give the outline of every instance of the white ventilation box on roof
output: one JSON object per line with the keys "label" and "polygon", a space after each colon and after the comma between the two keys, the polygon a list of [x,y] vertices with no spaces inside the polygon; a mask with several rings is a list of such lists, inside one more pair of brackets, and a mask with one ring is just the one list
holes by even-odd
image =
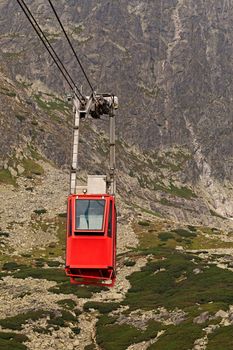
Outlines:
{"label": "white ventilation box on roof", "polygon": [[105,175],[88,175],[87,188],[87,193],[90,194],[105,194],[107,191],[107,186],[106,182],[107,180],[107,176]]}

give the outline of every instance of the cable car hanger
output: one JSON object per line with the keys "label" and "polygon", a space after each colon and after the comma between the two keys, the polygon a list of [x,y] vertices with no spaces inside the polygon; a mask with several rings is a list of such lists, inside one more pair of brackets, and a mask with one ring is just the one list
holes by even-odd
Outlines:
{"label": "cable car hanger", "polygon": [[[66,273],[70,278],[72,284],[82,284],[112,287],[116,279],[116,228],[117,230],[115,199],[116,186],[115,175],[115,111],[118,107],[118,98],[111,94],[95,94],[95,91],[91,96],[87,96],[80,102],[75,95],[73,96],[74,114],[72,158],[70,177],[70,194],[68,198],[67,221],[66,268]],[[80,122],[89,116],[98,120],[104,114],[108,114],[110,127],[109,138],[109,167],[107,175],[88,175],[86,186],[78,186],[77,182],[78,168],[78,160],[79,128]]]}

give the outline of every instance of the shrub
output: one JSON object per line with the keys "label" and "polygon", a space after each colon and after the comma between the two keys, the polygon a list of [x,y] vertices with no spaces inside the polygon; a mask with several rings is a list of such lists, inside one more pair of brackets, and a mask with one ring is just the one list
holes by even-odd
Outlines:
{"label": "shrub", "polygon": [[47,260],[47,265],[50,267],[58,267],[62,264],[58,261],[53,261],[49,260],[48,262]]}
{"label": "shrub", "polygon": [[35,208],[34,213],[38,215],[44,214],[48,211],[44,208],[39,208],[41,209],[36,209]]}
{"label": "shrub", "polygon": [[177,234],[182,237],[186,238],[190,238],[198,236],[197,235],[193,230],[192,232],[181,228],[177,229],[171,231]]}
{"label": "shrub", "polygon": [[16,114],[15,116],[20,122],[24,122],[26,118],[26,116],[24,115]]}
{"label": "shrub", "polygon": [[62,310],[61,313],[61,315],[56,317],[51,317],[50,315],[50,320],[48,320],[48,324],[53,325],[59,326],[61,327],[68,326],[67,323],[68,322],[76,321],[76,317],[69,311],[65,310]]}
{"label": "shrub", "polygon": [[106,314],[112,311],[117,309],[119,306],[119,304],[117,303],[111,303],[113,302],[108,303],[94,302],[91,301],[84,304],[84,311],[89,311],[91,309],[95,309],[99,311],[100,313],[105,314]]}
{"label": "shrub", "polygon": [[28,320],[32,320],[35,321],[39,319],[48,315],[50,313],[47,311],[40,310],[38,311],[30,311],[26,313],[15,315],[17,316],[10,317],[3,319],[0,320],[0,325],[4,328],[6,328],[14,330],[20,330],[22,329],[22,325],[28,321]]}
{"label": "shrub", "polygon": [[14,177],[13,177],[8,169],[0,169],[0,184],[2,183],[12,185],[15,187],[16,187],[16,181]]}
{"label": "shrub", "polygon": [[8,232],[0,231],[0,236],[3,237],[9,237],[10,234]]}
{"label": "shrub", "polygon": [[72,299],[64,299],[59,301],[58,300],[57,304],[71,310],[75,308],[76,306],[75,300],[74,302]]}
{"label": "shrub", "polygon": [[190,231],[192,231],[196,232],[197,230],[197,228],[195,226],[189,225],[187,226]]}
{"label": "shrub", "polygon": [[86,345],[84,349],[85,350],[96,350],[96,348],[95,344],[91,343],[93,344]]}
{"label": "shrub", "polygon": [[65,211],[64,213],[60,213],[59,212],[58,217],[65,218],[67,217],[67,213]]}
{"label": "shrub", "polygon": [[50,281],[63,282],[67,281],[67,278],[63,270],[64,269],[47,268],[49,269],[37,268],[33,268],[29,266],[22,266],[21,270],[14,273],[14,277],[16,278],[20,278],[24,279],[30,277],[40,279],[46,279]]}
{"label": "shrub", "polygon": [[158,331],[164,328],[158,323],[153,321],[149,322],[148,326],[146,330],[141,330],[127,324],[120,325],[116,323],[114,318],[104,315],[100,317],[99,321],[97,323],[97,337],[96,335],[97,342],[100,347],[104,349],[115,350],[123,350],[127,349],[129,345],[133,343],[137,343],[148,340],[157,336]]}
{"label": "shrub", "polygon": [[13,350],[27,350],[27,347],[23,344],[22,343],[28,340],[27,336],[24,336],[26,335],[10,332],[0,332],[0,349]]}
{"label": "shrub", "polygon": [[[227,303],[231,303],[233,299],[233,275],[231,271],[221,269],[216,266],[211,265],[208,269],[204,269],[205,263],[194,258],[194,255],[186,255],[181,253],[164,250],[164,254],[165,260],[148,262],[146,266],[139,272],[135,272],[129,276],[129,280],[132,287],[129,290],[123,303],[129,306],[131,311],[139,308],[149,310],[162,306],[168,308],[178,307],[183,309],[188,308],[196,304],[206,304],[210,302]],[[188,278],[179,283],[176,280],[183,274]],[[196,275],[192,271],[198,267],[204,272]],[[159,269],[164,269],[164,271],[155,275]],[[191,259],[195,259],[197,264],[195,264]]]}
{"label": "shrub", "polygon": [[25,159],[22,161],[22,165],[24,168],[25,169],[23,175],[29,178],[30,178],[34,175],[42,175],[44,174],[44,170],[41,165],[40,165],[33,160],[31,159]]}
{"label": "shrub", "polygon": [[150,223],[147,221],[140,221],[139,220],[138,225],[143,226],[150,226]]}
{"label": "shrub", "polygon": [[128,267],[133,266],[137,263],[136,262],[132,260],[126,260],[125,262],[124,260],[124,265]]}
{"label": "shrub", "polygon": [[81,330],[79,327],[74,327],[70,329],[72,330],[72,332],[76,334],[79,334]]}
{"label": "shrub", "polygon": [[233,326],[232,325],[228,325],[230,326],[221,327],[217,329],[212,333],[208,335],[209,341],[207,346],[207,350],[219,350],[217,349],[231,350],[233,347],[232,334],[233,330]]}
{"label": "shrub", "polygon": [[159,239],[162,241],[166,241],[170,239],[173,239],[174,237],[174,235],[170,232],[162,232],[158,234]]}
{"label": "shrub", "polygon": [[20,265],[15,262],[7,262],[6,264],[5,262],[2,268],[4,270],[10,271],[14,271],[21,268],[26,267],[25,265]]}
{"label": "shrub", "polygon": [[84,286],[80,286],[78,287],[75,285],[71,285],[69,280],[68,280],[66,276],[66,282],[62,283],[60,283],[55,287],[50,288],[49,291],[56,294],[73,294],[81,298],[90,298],[92,295],[92,293],[89,287]]}
{"label": "shrub", "polygon": [[179,325],[175,326],[170,326],[163,335],[161,335],[156,343],[150,346],[148,350],[174,350],[178,349],[181,350],[185,350],[193,348],[194,343],[196,339],[201,338],[204,334],[204,332],[201,325],[197,325],[192,323],[183,323]]}

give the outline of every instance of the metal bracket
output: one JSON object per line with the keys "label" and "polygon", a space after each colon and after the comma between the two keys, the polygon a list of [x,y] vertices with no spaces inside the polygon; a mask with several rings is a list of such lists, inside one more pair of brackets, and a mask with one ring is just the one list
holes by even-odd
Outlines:
{"label": "metal bracket", "polygon": [[114,111],[118,108],[118,99],[116,96],[109,94],[98,94],[93,93],[91,96],[87,96],[85,100],[80,102],[74,95],[73,102],[74,118],[73,135],[72,162],[70,176],[70,193],[75,195],[76,191],[76,187],[78,167],[78,153],[79,133],[79,129],[80,119],[83,119],[89,116],[96,119],[100,118],[101,116],[105,114],[109,115],[110,128],[109,153],[109,173],[106,180],[108,192],[113,195],[116,191],[115,174],[115,115]]}

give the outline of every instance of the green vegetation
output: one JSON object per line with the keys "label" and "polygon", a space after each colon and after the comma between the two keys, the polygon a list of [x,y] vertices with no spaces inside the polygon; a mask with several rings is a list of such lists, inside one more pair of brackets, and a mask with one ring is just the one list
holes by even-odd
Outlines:
{"label": "green vegetation", "polygon": [[[48,332],[48,328],[52,325],[57,326],[68,326],[70,322],[77,321],[76,316],[76,315],[67,310],[62,310],[58,312],[57,311],[55,312],[57,313],[49,311],[39,310],[37,311],[29,311],[12,317],[8,317],[4,319],[0,320],[0,325],[4,328],[15,330],[22,330],[23,326],[23,324],[27,323],[29,320],[35,321],[41,319],[39,318],[49,317],[48,323],[48,327],[45,328],[38,328],[35,330],[41,333],[46,333]],[[24,336],[23,340],[24,342],[26,338]]]}
{"label": "green vegetation", "polygon": [[[34,326],[33,331],[38,333],[41,334],[51,334],[51,330],[48,329],[52,326],[50,324],[48,328],[48,326],[46,327],[35,327]],[[57,329],[60,327],[56,326],[52,328]]]}
{"label": "green vegetation", "polygon": [[161,214],[158,212],[153,211],[146,208],[140,207],[142,206],[134,205],[134,207],[140,209],[141,211],[142,212],[152,215],[156,217],[161,217]]}
{"label": "green vegetation", "polygon": [[[54,230],[56,233],[57,242],[52,242],[53,244],[50,243],[43,252],[45,261],[48,261],[48,264],[50,267],[51,255],[55,261],[56,256],[57,257],[64,257],[65,253],[65,241],[66,235],[65,237],[66,227],[66,219],[62,217],[58,217],[51,219],[46,218],[45,219],[43,215],[36,215],[35,219],[32,223],[32,227],[33,231],[40,230],[47,232],[49,228],[54,227]],[[41,256],[42,252],[41,250],[37,248],[32,253],[32,255],[36,258]]]}
{"label": "green vegetation", "polygon": [[84,307],[84,311],[89,311],[91,309],[95,309],[99,311],[100,313],[105,314],[117,309],[119,306],[119,304],[118,303],[114,303],[110,302],[111,303],[94,302],[90,301],[90,302],[85,303]]}
{"label": "green vegetation", "polygon": [[181,350],[185,350],[193,348],[195,340],[202,337],[204,333],[201,325],[193,324],[192,322],[188,322],[175,326],[170,326],[163,335],[159,337],[159,340],[148,348],[150,350],[177,350],[177,349]]}
{"label": "green vegetation", "polygon": [[179,188],[175,186],[171,183],[170,184],[170,188],[167,188],[167,192],[168,192],[175,196],[181,197],[187,199],[195,198],[196,196],[196,195],[192,190],[187,187],[183,187]]}
{"label": "green vegetation", "polygon": [[38,95],[34,95],[34,98],[36,102],[39,107],[47,112],[54,121],[59,122],[60,122],[60,118],[55,114],[54,114],[56,111],[61,113],[64,115],[65,113],[68,117],[70,114],[70,107],[68,103],[54,96],[47,94],[43,94],[46,98],[47,99],[43,99],[42,94]]}
{"label": "green vegetation", "polygon": [[[125,305],[129,305],[131,310],[139,308],[148,310],[163,306],[169,309],[175,306],[183,309],[187,309],[196,304],[206,304],[210,302],[228,304],[233,301],[233,273],[227,270],[222,270],[213,265],[208,268],[206,268],[204,263],[193,256],[179,253],[171,250],[159,248],[161,249],[148,250],[147,253],[153,253],[156,260],[148,262],[141,272],[135,272],[128,278],[132,286],[128,292],[123,303]],[[193,271],[197,266],[194,262],[196,260],[200,269],[202,269],[202,273],[194,275]],[[155,271],[164,270],[155,275]],[[162,260],[157,261],[158,257]]]}
{"label": "green vegetation", "polygon": [[44,29],[44,33],[48,39],[50,43],[52,43],[56,41],[61,35],[60,33],[52,33],[45,30]]}
{"label": "green vegetation", "polygon": [[138,225],[143,226],[150,226],[150,222],[146,221],[140,221],[139,220]]}
{"label": "green vegetation", "polygon": [[19,269],[22,268],[27,267],[24,265],[20,265],[17,263],[13,261],[14,262],[7,262],[3,264],[2,269],[6,271],[14,271]]}
{"label": "green vegetation", "polygon": [[24,158],[24,159],[21,163],[25,170],[24,171],[23,175],[29,178],[30,178],[34,175],[42,175],[44,174],[44,170],[41,165],[40,165],[33,160],[32,159],[28,159]]}
{"label": "green vegetation", "polygon": [[176,204],[171,202],[165,198],[162,198],[160,201],[161,204],[164,205],[169,206],[176,207]]}
{"label": "green vegetation", "polygon": [[170,232],[162,232],[158,234],[159,239],[162,241],[166,241],[170,239],[173,239],[174,237],[174,235]]}
{"label": "green vegetation", "polygon": [[11,185],[16,186],[16,181],[14,177],[13,177],[8,169],[1,169],[0,172],[0,184],[3,183]]}
{"label": "green vegetation", "polygon": [[22,56],[23,52],[24,51],[19,51],[21,52],[3,52],[3,56],[8,59],[18,59]]}
{"label": "green vegetation", "polygon": [[[139,183],[142,188],[151,188],[151,189],[167,193],[176,197],[179,197],[190,200],[190,199],[198,197],[196,195],[190,188],[186,187],[178,187],[173,184],[172,185],[171,181],[169,187],[165,186],[161,181],[161,179],[155,179],[154,181],[150,180],[149,179],[146,175],[141,175],[138,178]],[[166,205],[173,205],[170,201],[165,198],[161,198],[161,204]]]}
{"label": "green vegetation", "polygon": [[16,93],[15,92],[3,87],[0,87],[0,94],[1,94],[11,97],[16,97]]}
{"label": "green vegetation", "polygon": [[0,237],[9,237],[10,234],[8,232],[0,231]]}
{"label": "green vegetation", "polygon": [[42,268],[35,268],[28,266],[24,266],[24,267],[20,269],[20,271],[15,272],[14,275],[15,278],[20,278],[24,279],[30,277],[40,279],[46,279],[50,281],[63,282],[67,280],[67,278],[63,269],[49,268],[46,269]]}
{"label": "green vegetation", "polygon": [[197,228],[195,226],[189,225],[187,227],[189,230],[190,231],[196,232],[197,230]]}
{"label": "green vegetation", "polygon": [[[98,310],[101,314],[97,323],[97,342],[100,347],[106,350],[126,349],[129,345],[154,338],[159,330],[165,331],[159,338],[157,342],[151,345],[148,349],[184,350],[191,349],[196,339],[203,337],[204,333],[203,329],[206,325],[219,323],[220,319],[208,321],[200,325],[193,323],[193,318],[200,315],[203,311],[208,311],[210,315],[214,315],[219,309],[227,310],[233,299],[233,276],[231,271],[220,269],[215,265],[206,266],[206,262],[194,255],[178,252],[171,249],[157,247],[162,240],[175,242],[177,240],[186,241],[187,239],[196,240],[199,236],[197,228],[191,225],[187,228],[179,228],[168,231],[159,231],[162,224],[155,228],[155,232],[148,232],[148,228],[137,224],[138,229],[142,232],[143,238],[146,234],[148,238],[148,249],[138,249],[128,254],[128,258],[138,258],[135,256],[151,255],[150,259],[145,267],[139,272],[133,273],[129,278],[131,286],[122,305],[130,306],[126,313],[137,309],[154,310],[160,307],[165,307],[168,311],[176,307],[186,312],[186,319],[178,325],[171,325],[167,326],[153,321],[148,322],[147,329],[143,331],[127,324],[117,324],[117,317],[111,317],[107,314],[111,312],[111,307],[106,309],[106,303],[97,303],[89,302],[85,304],[85,310],[93,308]],[[221,328],[210,336],[211,340],[206,350],[232,349],[232,325],[227,331],[227,327]],[[197,267],[201,272],[197,274],[193,272]],[[153,222],[149,229],[153,231]],[[140,243],[146,242],[140,239]],[[225,343],[221,340],[226,338]]]}
{"label": "green vegetation", "polygon": [[73,33],[77,34],[77,35],[81,33],[82,32],[84,28],[82,24],[78,25],[73,28]]}
{"label": "green vegetation", "polygon": [[26,335],[10,332],[0,332],[0,349],[11,350],[26,350],[27,348],[26,346],[22,344],[22,343],[27,341],[28,339]]}
{"label": "green vegetation", "polygon": [[[222,233],[220,231],[214,228],[204,227],[196,227],[191,225],[174,229],[167,230],[166,224],[165,226],[162,221],[151,221],[149,227],[146,225],[139,225],[139,223],[134,225],[134,229],[139,239],[141,248],[155,248],[161,246],[168,248],[174,248],[178,245],[188,249],[201,249],[222,248],[226,248],[233,247],[233,242],[225,242],[218,239],[217,235]],[[207,233],[211,238],[205,236]]]}
{"label": "green vegetation", "polygon": [[91,344],[87,345],[86,345],[84,349],[85,350],[96,350],[96,347],[94,343]]}
{"label": "green vegetation", "polygon": [[233,326],[231,325],[229,326],[223,326],[219,328],[212,333],[208,335],[209,341],[207,346],[207,350],[232,350],[233,346],[233,337],[232,339]]}
{"label": "green vegetation", "polygon": [[57,304],[61,306],[66,308],[67,309],[73,310],[76,306],[76,304],[74,300],[70,299],[64,299],[57,302]]}
{"label": "green vegetation", "polygon": [[175,233],[176,233],[180,236],[186,238],[192,238],[197,236],[197,235],[194,231],[190,231],[185,229],[179,228],[180,229],[175,229],[171,231]]}
{"label": "green vegetation", "polygon": [[58,217],[65,218],[67,217],[67,212],[63,212],[65,213],[60,213],[59,212]]}
{"label": "green vegetation", "polygon": [[24,81],[22,80],[17,82],[19,86],[25,88],[26,89],[32,86],[32,83],[30,82]]}
{"label": "green vegetation", "polygon": [[44,267],[46,262],[43,258],[39,258],[35,260],[35,267]]}
{"label": "green vegetation", "polygon": [[[50,312],[48,313],[49,317],[47,324],[45,327],[36,327],[34,328],[34,332],[46,334],[51,334],[51,328],[54,329],[58,330],[60,326],[61,327],[70,327],[72,322],[73,322],[77,323],[76,316],[74,316],[71,312],[66,310],[61,310],[63,311]],[[72,331],[77,334],[80,331],[78,327],[71,327]]]}
{"label": "green vegetation", "polygon": [[162,155],[161,152],[154,152],[152,155],[153,163],[152,163],[154,167],[161,168],[165,168],[170,170],[173,172],[181,171],[184,167],[187,162],[191,159],[191,154],[187,152],[187,150],[186,149],[178,148],[171,148],[163,153]]}
{"label": "green vegetation", "polygon": [[38,209],[34,210],[34,213],[39,215],[44,214],[48,211],[44,208],[40,208],[42,209]]}
{"label": "green vegetation", "polygon": [[16,114],[15,116],[21,123],[25,121],[26,120],[26,116],[21,114]]}
{"label": "green vegetation", "polygon": [[51,261],[47,261],[47,265],[50,267],[60,267],[61,263],[59,261],[55,261],[49,260]]}
{"label": "green vegetation", "polygon": [[34,145],[31,144],[27,146],[29,147],[27,148],[30,153],[32,158],[34,159],[32,160],[41,160],[48,161],[40,155]]}
{"label": "green vegetation", "polygon": [[97,342],[100,347],[106,350],[125,350],[130,344],[136,343],[156,337],[158,332],[164,328],[160,324],[154,321],[149,322],[146,330],[141,330],[127,324],[120,325],[114,322],[117,320],[115,318],[105,315],[100,317],[97,323]]}
{"label": "green vegetation", "polygon": [[134,260],[125,260],[124,263],[125,266],[130,267],[134,266],[136,263]]}
{"label": "green vegetation", "polygon": [[4,328],[15,330],[22,330],[22,328],[23,324],[27,322],[29,320],[35,321],[43,317],[45,317],[49,315],[50,313],[47,311],[40,310],[38,311],[31,311],[17,315],[12,317],[8,317],[0,320],[0,325],[3,329]]}
{"label": "green vegetation", "polygon": [[81,329],[78,327],[73,327],[71,328],[73,333],[78,334],[80,333]]}
{"label": "green vegetation", "polygon": [[78,289],[76,285],[71,285],[68,277],[64,277],[66,278],[66,282],[60,283],[55,287],[50,288],[49,291],[56,294],[72,294],[78,296],[76,297],[85,298],[89,298],[92,296],[92,292],[90,288],[85,286],[79,286]]}
{"label": "green vegetation", "polygon": [[49,321],[48,319],[48,324],[51,325],[56,325],[61,327],[68,326],[68,323],[74,321],[76,321],[76,316],[74,316],[71,312],[66,310],[62,310],[60,316],[52,317],[51,316]]}

